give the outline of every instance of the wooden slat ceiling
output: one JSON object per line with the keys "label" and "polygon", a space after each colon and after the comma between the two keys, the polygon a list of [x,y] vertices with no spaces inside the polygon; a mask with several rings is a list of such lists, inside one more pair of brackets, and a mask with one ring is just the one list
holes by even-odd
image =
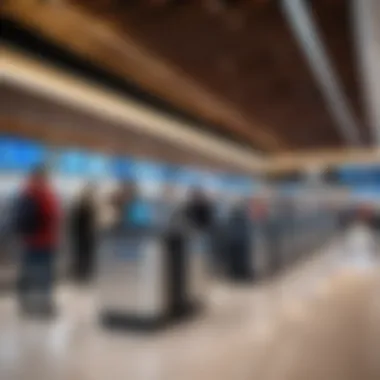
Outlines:
{"label": "wooden slat ceiling", "polygon": [[[295,41],[276,1],[229,1],[225,9],[207,7],[207,3],[219,3],[215,1],[182,1],[183,5],[172,5],[170,1],[158,1],[156,7],[142,7],[141,2],[130,2],[103,0],[71,0],[82,4],[86,9],[110,19],[119,28],[143,43],[151,50],[169,60],[206,86],[238,106],[252,121],[275,133],[291,147],[302,148],[340,145],[342,141],[301,52]],[[343,82],[346,91],[358,111],[359,105],[355,71],[350,27],[349,2],[344,0],[313,0],[311,4],[322,34]]]}
{"label": "wooden slat ceiling", "polygon": [[[252,146],[271,152],[324,147],[342,147],[343,141],[321,95],[317,85],[276,1],[223,1],[227,6],[221,6],[222,1],[178,1],[66,0],[56,1],[18,0],[6,0],[4,9],[7,16],[23,23],[121,77],[132,79],[144,88],[173,104],[223,129],[232,131]],[[326,1],[315,0],[310,2],[313,7],[325,41],[343,82],[345,90],[358,115],[362,116],[357,86],[348,19],[348,2],[344,0]],[[363,125],[363,135],[367,133]]]}
{"label": "wooden slat ceiling", "polygon": [[2,16],[18,21],[26,25],[32,30],[37,32],[92,62],[123,77],[133,79],[140,85],[175,104],[179,104],[186,110],[201,116],[205,121],[215,124],[220,128],[228,131],[232,129],[251,145],[256,144],[266,149],[275,150],[281,147],[281,142],[262,127],[252,126],[249,120],[236,108],[206,91],[202,87],[179,72],[170,68],[166,63],[152,54],[135,41],[124,34],[120,34],[113,26],[104,22],[101,17],[91,17],[74,7],[67,6],[64,0],[64,6],[57,6],[55,2],[34,0],[8,0],[2,3]]}

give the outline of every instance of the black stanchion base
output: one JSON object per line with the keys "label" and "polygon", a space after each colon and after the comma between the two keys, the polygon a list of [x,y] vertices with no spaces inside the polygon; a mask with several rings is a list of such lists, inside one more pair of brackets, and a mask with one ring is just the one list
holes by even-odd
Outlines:
{"label": "black stanchion base", "polygon": [[153,317],[149,318],[127,314],[117,311],[103,311],[100,316],[100,322],[102,326],[108,329],[115,330],[121,330],[126,329],[130,330],[147,331],[154,331],[162,328],[167,324],[166,318],[155,318]]}
{"label": "black stanchion base", "polygon": [[230,282],[234,284],[249,284],[258,280],[260,278],[259,277],[253,274],[235,274],[237,273],[231,274],[230,273],[226,275],[228,276],[227,277]]}
{"label": "black stanchion base", "polygon": [[189,304],[176,310],[169,314],[163,316],[151,317],[146,317],[110,310],[103,310],[100,315],[100,324],[107,329],[114,330],[124,330],[144,332],[153,332],[165,329],[171,326],[190,319],[200,312],[203,308],[201,303],[189,303]]}

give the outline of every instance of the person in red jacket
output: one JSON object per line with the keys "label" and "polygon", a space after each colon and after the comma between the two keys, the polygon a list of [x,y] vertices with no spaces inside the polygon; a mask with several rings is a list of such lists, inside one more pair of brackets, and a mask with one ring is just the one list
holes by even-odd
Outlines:
{"label": "person in red jacket", "polygon": [[32,171],[27,180],[25,186],[22,190],[18,202],[16,216],[16,225],[21,240],[22,250],[22,255],[20,273],[20,303],[23,311],[32,311],[36,310],[48,313],[53,312],[54,308],[52,297],[52,293],[54,281],[54,266],[59,237],[59,210],[57,198],[49,182],[47,171],[43,166],[39,166]]}

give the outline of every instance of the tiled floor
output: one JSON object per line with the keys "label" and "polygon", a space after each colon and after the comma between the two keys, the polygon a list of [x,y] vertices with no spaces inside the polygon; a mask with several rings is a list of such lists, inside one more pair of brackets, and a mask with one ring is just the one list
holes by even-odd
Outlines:
{"label": "tiled floor", "polygon": [[380,380],[380,273],[376,265],[376,256],[370,235],[361,228],[356,228],[345,241],[334,241],[308,262],[300,264],[278,279],[261,285],[235,288],[219,283],[211,286],[209,300],[209,308],[202,317],[170,330],[150,336],[133,334],[110,334],[99,328],[96,322],[96,309],[93,291],[78,290],[65,286],[59,292],[62,314],[56,321],[46,324],[22,320],[16,316],[12,298],[0,298],[0,380],[9,380],[214,380]]}

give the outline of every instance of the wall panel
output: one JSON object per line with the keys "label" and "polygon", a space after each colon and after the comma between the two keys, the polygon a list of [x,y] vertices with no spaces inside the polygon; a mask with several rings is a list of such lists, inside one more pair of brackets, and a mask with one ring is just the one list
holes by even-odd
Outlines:
{"label": "wall panel", "polygon": [[0,132],[9,133],[41,140],[49,144],[65,146],[73,146],[96,150],[108,153],[113,153],[129,155],[173,163],[205,166],[217,169],[240,171],[235,167],[203,156],[197,152],[193,152],[165,141],[134,131],[125,130],[125,126],[103,120],[88,113],[72,109],[57,102],[39,95],[22,90],[10,85],[4,85],[0,90]]}

